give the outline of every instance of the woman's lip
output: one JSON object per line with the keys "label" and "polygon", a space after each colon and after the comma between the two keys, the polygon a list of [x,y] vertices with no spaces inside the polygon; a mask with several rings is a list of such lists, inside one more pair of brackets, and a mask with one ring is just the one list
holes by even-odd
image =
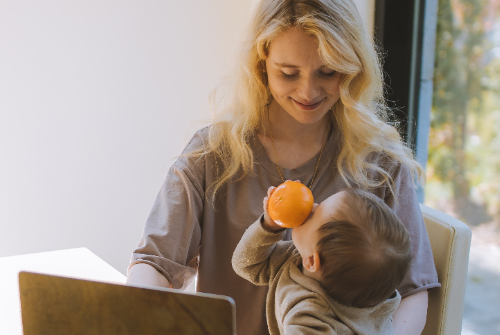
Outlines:
{"label": "woman's lip", "polygon": [[304,104],[301,103],[297,101],[292,98],[292,99],[298,107],[304,110],[313,110],[319,107],[324,100],[324,99],[316,103],[308,105]]}

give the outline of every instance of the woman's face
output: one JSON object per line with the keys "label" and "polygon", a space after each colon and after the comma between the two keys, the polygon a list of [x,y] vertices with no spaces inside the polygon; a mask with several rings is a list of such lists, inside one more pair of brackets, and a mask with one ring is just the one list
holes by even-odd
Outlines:
{"label": "woman's face", "polygon": [[277,36],[270,44],[269,53],[266,63],[269,87],[275,101],[290,115],[299,122],[305,124],[312,124],[319,121],[339,99],[339,85],[341,74],[324,65],[318,53],[318,43],[314,36],[308,35],[302,28],[291,28]]}

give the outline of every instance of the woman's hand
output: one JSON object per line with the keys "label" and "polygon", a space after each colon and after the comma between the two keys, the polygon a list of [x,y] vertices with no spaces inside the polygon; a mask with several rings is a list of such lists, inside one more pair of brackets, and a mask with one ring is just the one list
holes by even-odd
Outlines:
{"label": "woman's hand", "polygon": [[268,211],[268,204],[270,196],[272,195],[276,188],[276,187],[272,186],[268,188],[267,195],[264,199],[263,202],[264,215],[264,219],[262,223],[263,228],[267,230],[272,232],[276,232],[285,229],[279,225],[271,219],[269,214]]}

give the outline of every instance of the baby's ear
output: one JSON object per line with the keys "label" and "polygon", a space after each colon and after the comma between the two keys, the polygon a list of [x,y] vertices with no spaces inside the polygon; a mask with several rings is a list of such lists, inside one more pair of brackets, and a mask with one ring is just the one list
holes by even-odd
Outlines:
{"label": "baby's ear", "polygon": [[316,250],[313,254],[307,257],[303,258],[302,263],[304,268],[313,273],[321,271],[321,267],[319,254]]}

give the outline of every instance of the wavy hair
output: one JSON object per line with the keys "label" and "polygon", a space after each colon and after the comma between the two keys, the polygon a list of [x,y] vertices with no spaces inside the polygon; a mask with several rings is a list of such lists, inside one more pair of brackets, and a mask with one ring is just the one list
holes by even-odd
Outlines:
{"label": "wavy hair", "polygon": [[[268,85],[265,63],[273,39],[287,29],[299,27],[317,39],[320,56],[325,65],[341,73],[340,98],[331,111],[331,122],[340,134],[341,142],[336,167],[347,185],[351,187],[353,183],[365,189],[374,188],[387,184],[392,192],[394,187],[390,172],[370,158],[376,153],[410,167],[413,177],[423,181],[423,168],[413,158],[412,152],[402,141],[396,128],[388,123],[390,111],[385,102],[383,80],[380,61],[372,41],[367,35],[356,7],[352,0],[261,0],[255,10],[246,38],[241,47],[235,69],[227,82],[227,91],[222,86],[212,92],[210,99],[213,118],[207,142],[202,150],[194,153],[200,155],[213,154],[222,165],[216,180],[212,185],[214,194],[225,183],[237,176],[242,176],[253,172],[254,157],[249,142],[260,131],[265,130],[266,110],[265,106],[272,98]],[[373,178],[369,172],[374,172],[382,177]]]}

